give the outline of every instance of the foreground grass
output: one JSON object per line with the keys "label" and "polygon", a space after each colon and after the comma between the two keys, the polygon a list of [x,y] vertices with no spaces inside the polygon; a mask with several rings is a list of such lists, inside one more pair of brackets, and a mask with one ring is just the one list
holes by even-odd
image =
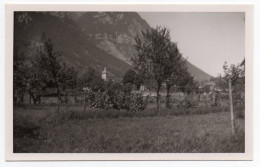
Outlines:
{"label": "foreground grass", "polygon": [[228,112],[221,112],[205,114],[182,115],[178,116],[166,114],[152,115],[148,115],[137,117],[133,115],[129,116],[123,114],[124,117],[118,116],[107,116],[109,111],[95,111],[106,114],[92,117],[86,116],[84,118],[84,113],[76,114],[67,114],[68,112],[61,111],[57,113],[54,107],[44,107],[38,106],[34,107],[16,107],[14,115],[14,152],[37,152],[46,153],[51,152],[56,153],[73,152],[82,153],[93,152],[101,153],[105,152],[118,153],[142,153],[161,152],[184,153],[208,153],[212,152],[216,153],[221,152],[244,152],[244,119],[236,119],[237,136],[231,137],[230,116]]}

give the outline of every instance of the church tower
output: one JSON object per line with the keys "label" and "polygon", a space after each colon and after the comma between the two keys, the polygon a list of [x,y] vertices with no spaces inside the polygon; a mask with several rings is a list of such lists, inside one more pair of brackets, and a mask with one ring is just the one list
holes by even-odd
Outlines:
{"label": "church tower", "polygon": [[105,81],[107,81],[107,71],[105,66],[104,69],[102,72],[102,79]]}

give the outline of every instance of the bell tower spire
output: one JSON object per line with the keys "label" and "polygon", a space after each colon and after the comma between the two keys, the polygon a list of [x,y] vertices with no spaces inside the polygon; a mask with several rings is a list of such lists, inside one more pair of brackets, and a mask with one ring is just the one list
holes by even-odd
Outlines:
{"label": "bell tower spire", "polygon": [[105,65],[103,72],[102,70],[102,79],[105,81],[107,81],[107,69]]}

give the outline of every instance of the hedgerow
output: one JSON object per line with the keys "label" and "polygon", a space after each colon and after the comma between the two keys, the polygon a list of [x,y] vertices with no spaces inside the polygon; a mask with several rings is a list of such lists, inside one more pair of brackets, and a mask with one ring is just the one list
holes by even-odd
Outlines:
{"label": "hedgerow", "polygon": [[128,110],[132,112],[142,111],[142,110],[146,109],[146,108],[148,104],[148,100],[144,100],[143,94],[139,91],[133,92],[127,94],[122,92],[110,92],[112,91],[97,92],[95,95],[92,90],[88,90],[84,92],[86,97],[85,99],[91,108],[99,108],[107,110],[114,109],[124,109]]}

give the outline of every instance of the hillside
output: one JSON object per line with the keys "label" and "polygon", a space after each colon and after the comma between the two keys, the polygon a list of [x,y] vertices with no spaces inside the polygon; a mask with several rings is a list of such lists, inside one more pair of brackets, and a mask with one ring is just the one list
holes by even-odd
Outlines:
{"label": "hillside", "polygon": [[104,13],[100,12],[90,12],[75,16],[75,13],[69,14],[74,21],[81,29],[86,35],[96,42],[97,47],[114,56],[129,63],[131,58],[136,54],[135,49],[133,46],[135,42],[136,35],[140,35],[141,31],[145,31],[151,27],[136,13],[130,12],[108,12]]}
{"label": "hillside", "polygon": [[199,81],[201,81],[210,80],[212,76],[203,71],[194,65],[189,62],[187,63],[188,69],[188,71],[194,76],[194,80]]}
{"label": "hillside", "polygon": [[[82,73],[86,68],[91,66],[101,72],[106,65],[111,79],[120,80],[124,74],[131,66],[131,59],[136,53],[134,46],[136,35],[140,35],[140,32],[150,28],[146,21],[141,18],[137,13],[131,12],[51,12],[16,12],[14,20],[14,41],[27,41],[29,45],[23,46],[28,59],[33,59],[35,56],[33,48],[38,45],[40,37],[43,32],[53,41],[55,50],[62,52],[64,62],[71,66],[73,66]],[[207,74],[192,64],[188,63],[188,69],[197,81],[209,80],[211,76]],[[21,19],[25,14],[28,19]]]}
{"label": "hillside", "polygon": [[[30,41],[28,48],[33,48],[38,42],[42,33],[45,32],[54,44],[54,50],[62,52],[62,57],[64,62],[70,66],[76,67],[80,72],[90,66],[96,69],[101,72],[106,65],[110,71],[109,76],[113,79],[117,79],[123,76],[124,72],[128,70],[131,66],[127,63],[117,58],[101,49],[97,47],[95,42],[85,35],[73,21],[69,19],[60,19],[57,17],[44,13],[30,13],[31,20],[25,29],[23,25],[18,22],[15,25],[15,36],[14,40],[17,41],[21,40],[26,41]],[[35,55],[33,54],[32,50],[28,49],[26,54],[28,59],[33,59]]]}

